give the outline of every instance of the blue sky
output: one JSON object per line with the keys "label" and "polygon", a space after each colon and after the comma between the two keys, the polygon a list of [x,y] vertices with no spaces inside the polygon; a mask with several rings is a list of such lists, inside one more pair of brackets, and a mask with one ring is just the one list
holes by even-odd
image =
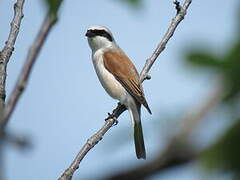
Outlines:
{"label": "blue sky", "polygon": [[[99,1],[87,1],[65,0],[61,8],[59,21],[50,34],[42,50],[34,69],[27,88],[20,101],[14,113],[8,126],[9,130],[18,134],[28,136],[33,144],[33,148],[24,153],[10,146],[5,147],[5,160],[6,176],[8,180],[21,179],[56,179],[70,163],[86,140],[103,125],[106,114],[116,106],[116,102],[107,95],[99,83],[91,61],[91,52],[84,35],[89,26],[97,24],[109,27],[113,33],[116,40],[120,46],[129,56],[140,72],[143,65],[163,36],[171,20],[176,13],[171,1],[160,1],[152,0],[144,1],[144,8],[140,11],[136,11],[124,4],[113,0]],[[144,83],[145,94],[154,115],[149,115],[145,109],[142,110],[142,117],[148,161],[152,159],[159,148],[162,149],[171,133],[179,127],[181,122],[171,118],[175,115],[181,115],[194,105],[200,102],[211,88],[215,78],[212,74],[188,68],[183,61],[184,55],[187,49],[199,43],[205,44],[205,48],[212,48],[218,54],[223,52],[234,38],[234,34],[237,0],[223,1],[220,4],[218,0],[206,1],[193,0],[185,19],[179,26],[175,34],[152,68],[150,73],[153,79]],[[136,159],[133,142],[130,121],[128,113],[124,113],[119,120],[119,124],[111,129],[100,143],[87,155],[73,179],[81,177],[96,177],[127,168],[133,165],[145,163]],[[11,91],[24,61],[28,50],[35,37],[44,17],[45,9],[41,0],[25,1],[24,17],[13,55],[8,66],[7,93],[8,95]],[[164,180],[173,180],[177,175],[179,179],[200,180],[205,175],[196,164],[191,164],[186,167],[178,168],[159,176]],[[2,48],[9,32],[9,24],[13,14],[12,6],[15,0],[1,0],[0,5],[0,43]],[[207,143],[224,128],[225,120],[217,122],[209,116],[209,122],[211,129],[200,133],[203,138],[202,143]]]}

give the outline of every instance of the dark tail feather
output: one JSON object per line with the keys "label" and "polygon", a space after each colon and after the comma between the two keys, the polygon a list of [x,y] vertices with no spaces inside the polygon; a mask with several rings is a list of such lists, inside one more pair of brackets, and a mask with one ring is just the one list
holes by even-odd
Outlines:
{"label": "dark tail feather", "polygon": [[137,107],[133,108],[132,117],[133,115],[134,127],[134,135],[135,149],[137,158],[139,159],[141,158],[146,159],[146,153],[145,149],[143,133],[142,128],[140,115],[141,113],[141,104],[137,104]]}
{"label": "dark tail feather", "polygon": [[134,124],[134,137],[135,145],[136,155],[139,160],[141,158],[146,159],[146,154],[144,142],[142,127],[141,122],[140,120],[139,122]]}

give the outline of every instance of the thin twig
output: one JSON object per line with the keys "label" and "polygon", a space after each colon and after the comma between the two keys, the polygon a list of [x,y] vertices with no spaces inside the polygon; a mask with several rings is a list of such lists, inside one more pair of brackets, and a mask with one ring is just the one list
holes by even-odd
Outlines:
{"label": "thin twig", "polygon": [[7,72],[6,73],[7,68],[7,65],[12,54],[14,50],[14,46],[18,35],[22,19],[24,15],[23,14],[23,7],[25,0],[17,0],[17,1],[14,5],[14,15],[13,19],[11,23],[11,27],[9,35],[7,40],[3,49],[0,53],[0,121],[2,121],[4,112],[5,101],[6,93],[5,88]]}
{"label": "thin twig", "polygon": [[[187,10],[192,1],[193,0],[186,0],[183,5],[183,6],[176,5],[177,14],[176,15],[172,20],[172,21],[166,33],[161,41],[153,53],[150,58],[147,59],[142,71],[141,72],[141,79],[142,83],[145,79],[150,79],[150,77],[148,74],[149,71],[159,55],[166,47],[166,45],[171,37],[172,37],[178,25],[184,18],[187,12]],[[176,1],[173,3],[176,4]],[[179,8],[181,8],[180,12],[179,9]]]}
{"label": "thin twig", "polygon": [[[174,33],[179,23],[183,20],[186,13],[187,9],[191,3],[191,0],[186,0],[184,4],[181,8],[181,9],[173,19],[167,31],[162,40],[159,44],[156,49],[153,53],[151,57],[147,60],[142,71],[141,72],[140,77],[142,83],[145,79],[150,79],[150,75],[148,73],[154,63],[159,55],[165,48],[167,43]],[[105,133],[111,128],[115,121],[111,117],[112,115],[107,118],[112,121],[110,123],[106,122],[102,128],[96,134],[91,137],[91,140],[95,140],[96,141],[92,142],[93,146],[90,146],[90,148],[84,149],[85,147],[89,147],[89,146],[88,142],[86,143],[73,161],[68,169],[66,169],[59,179],[60,180],[71,180],[73,174],[78,168],[81,161],[87,153],[96,143],[100,141]],[[122,105],[125,109],[118,112],[116,113],[119,115],[127,109]],[[104,134],[101,134],[101,131],[104,131]],[[117,111],[118,107],[114,110]],[[118,117],[115,116],[117,119]]]}
{"label": "thin twig", "polygon": [[47,13],[47,14],[36,38],[29,50],[28,53],[25,63],[21,72],[14,88],[7,102],[4,113],[4,117],[2,121],[1,120],[0,125],[3,129],[5,127],[12,113],[15,108],[17,103],[25,88],[31,73],[33,66],[36,61],[40,51],[49,33],[53,26],[56,22],[56,16],[54,16],[50,13]]}
{"label": "thin twig", "polygon": [[[25,0],[17,0],[17,1],[14,5],[14,16],[12,21],[11,22],[10,26],[11,26],[9,35],[7,40],[5,43],[5,45],[0,53],[0,122],[3,120],[5,104],[6,92],[5,88],[7,72],[7,65],[12,54],[14,50],[14,46],[19,32],[19,30],[23,16],[23,7]],[[3,148],[4,142],[0,140],[0,180],[3,180],[5,175],[4,170],[4,155]],[[0,134],[3,133],[0,127]]]}
{"label": "thin twig", "polygon": [[122,112],[126,110],[126,109],[127,108],[119,103],[118,104],[117,108],[113,110],[112,114],[109,115],[106,119],[105,123],[101,129],[91,137],[89,138],[75,158],[68,169],[67,168],[58,180],[68,180],[72,179],[73,174],[79,167],[79,165],[81,161],[89,151],[90,150],[102,139],[104,135],[113,125],[117,123],[117,120],[116,120],[120,115]]}
{"label": "thin twig", "polygon": [[21,21],[24,15],[23,14],[23,9],[24,1],[26,0],[17,0],[17,1],[14,5],[14,15],[13,19],[11,23],[11,27],[8,39],[5,43],[5,45],[3,49],[0,53],[0,94],[1,100],[2,98],[4,102],[6,96],[5,91],[6,72],[6,70],[7,64],[11,56],[14,49],[14,45],[19,32],[20,24],[21,26]]}

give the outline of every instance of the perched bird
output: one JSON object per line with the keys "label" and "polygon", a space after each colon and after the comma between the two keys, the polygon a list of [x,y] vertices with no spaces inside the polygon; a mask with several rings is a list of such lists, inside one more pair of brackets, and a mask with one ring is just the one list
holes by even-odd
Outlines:
{"label": "perched bird", "polygon": [[143,105],[148,111],[151,115],[151,111],[149,107],[145,98],[143,89],[140,81],[140,77],[135,67],[129,58],[117,44],[114,39],[112,34],[108,28],[101,26],[93,26],[87,29],[86,36],[88,37],[88,41],[89,45],[92,50],[92,59],[96,73],[102,85],[108,94],[113,98],[119,100],[121,104],[124,104],[129,111],[133,124],[134,132],[134,136],[136,155],[139,160],[141,158],[146,159],[146,154],[143,135],[141,121],[141,105]]}

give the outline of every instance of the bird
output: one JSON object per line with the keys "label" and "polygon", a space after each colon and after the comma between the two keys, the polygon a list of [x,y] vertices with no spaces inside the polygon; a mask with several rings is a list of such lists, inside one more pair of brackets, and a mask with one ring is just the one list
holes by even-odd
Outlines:
{"label": "bird", "polygon": [[87,37],[88,43],[92,51],[92,61],[97,75],[101,84],[106,91],[112,98],[116,99],[127,108],[130,113],[131,120],[132,120],[134,136],[135,147],[136,155],[138,159],[146,159],[146,151],[145,149],[143,133],[141,121],[141,105],[143,105],[151,115],[152,113],[146,100],[138,71],[130,59],[118,45],[115,40],[111,32],[108,28],[104,26],[95,25],[88,28],[85,36]]}

